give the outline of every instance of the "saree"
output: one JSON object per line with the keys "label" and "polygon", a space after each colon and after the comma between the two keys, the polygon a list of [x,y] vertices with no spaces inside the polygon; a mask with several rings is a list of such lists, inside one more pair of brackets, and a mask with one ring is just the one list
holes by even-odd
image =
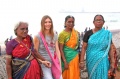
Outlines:
{"label": "saree", "polygon": [[[41,73],[39,65],[36,59],[33,59],[29,61],[30,60],[26,60],[26,59],[30,54],[30,49],[33,49],[33,45],[31,39],[30,35],[29,37],[28,35],[22,42],[18,42],[14,39],[9,42],[11,43],[8,43],[6,51],[9,52],[9,51],[13,53],[11,53],[11,54],[13,58],[12,57],[12,61],[13,59],[12,64],[14,60],[14,63],[17,62],[15,65],[17,65],[21,63],[22,65],[22,63],[25,64],[21,66],[20,64],[20,67],[14,66],[11,67],[17,67],[15,68],[11,68],[15,70],[13,71],[12,72],[12,78],[15,79],[40,79],[40,75]],[[11,45],[12,44],[14,46],[11,46],[11,48],[8,46]],[[13,49],[11,51],[8,49]]]}
{"label": "saree", "polygon": [[[65,70],[64,67],[64,65],[63,60],[61,64],[62,64],[62,73],[63,79],[79,79],[80,77],[79,61],[78,52],[77,50],[79,37],[78,36],[78,32],[77,31],[73,29],[71,33],[70,34],[66,34],[65,38],[66,37],[64,40],[65,40],[64,48],[63,49],[64,55],[66,59],[67,63],[69,63],[69,68]],[[61,42],[60,39],[63,39],[61,38],[60,38],[61,36],[65,36],[63,35],[62,34],[59,36],[59,43]],[[63,31],[63,34],[66,32],[64,31]]]}
{"label": "saree", "polygon": [[102,29],[97,32],[91,35],[88,41],[88,44],[86,52],[86,61],[89,79],[108,79],[108,75],[109,65],[108,53],[110,48],[112,37],[112,33],[111,35],[110,31],[103,29]]}

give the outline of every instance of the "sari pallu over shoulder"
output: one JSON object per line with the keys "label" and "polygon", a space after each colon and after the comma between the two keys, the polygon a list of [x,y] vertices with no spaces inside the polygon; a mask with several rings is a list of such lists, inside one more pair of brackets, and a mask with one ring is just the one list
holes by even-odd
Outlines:
{"label": "sari pallu over shoulder", "polygon": [[62,60],[62,75],[63,79],[80,79],[80,75],[79,62],[78,50],[77,49],[79,40],[78,33],[78,32],[73,29],[71,33],[71,36],[69,33],[70,37],[71,38],[65,39],[67,40],[66,43],[63,44],[65,44],[63,49],[64,55],[66,60],[69,65],[68,64],[69,68],[68,69],[64,69],[64,64]]}
{"label": "sari pallu over shoulder", "polygon": [[[13,79],[23,79],[24,78],[24,76],[30,66],[30,61],[28,60],[31,55],[31,52],[30,49],[27,46],[30,46],[30,42],[28,42],[26,41],[27,40],[27,38],[23,40],[23,42],[22,43],[18,42],[18,45],[17,46],[15,46],[15,48],[13,49],[12,56],[13,56],[13,59],[12,59],[12,76],[13,76]],[[23,43],[25,41],[25,45]],[[26,47],[25,45],[27,45]],[[31,45],[31,47],[33,46]],[[17,40],[16,40],[17,41]]]}
{"label": "sari pallu over shoulder", "polygon": [[[75,58],[78,53],[78,51],[76,50],[78,46],[78,44],[79,38],[78,40],[79,36],[78,38],[78,32],[76,30],[72,29],[71,35],[66,39],[65,40],[66,44],[65,42],[65,45],[63,49],[66,60],[68,63]],[[62,61],[62,70],[64,70],[64,63]]]}
{"label": "sari pallu over shoulder", "polygon": [[109,51],[112,38],[112,33],[111,35],[110,31],[103,29],[100,30],[92,35],[90,37],[88,41],[88,44],[86,54],[86,60],[87,66],[89,77],[89,79],[100,79],[98,78],[103,79],[108,79],[108,72],[109,66],[108,53]]}

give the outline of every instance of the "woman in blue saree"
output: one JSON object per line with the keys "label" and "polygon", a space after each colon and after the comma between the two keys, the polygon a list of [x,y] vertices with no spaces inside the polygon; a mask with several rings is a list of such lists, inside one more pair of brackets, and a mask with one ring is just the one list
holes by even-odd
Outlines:
{"label": "woman in blue saree", "polygon": [[[108,73],[109,69],[111,72],[114,68],[114,53],[112,53],[113,49],[112,51],[112,35],[110,31],[106,30],[103,28],[102,27],[105,21],[104,20],[103,16],[101,15],[96,15],[94,18],[93,24],[95,25],[95,28],[90,30],[85,33],[83,40],[83,44],[81,54],[81,61],[80,59],[81,63],[80,61],[81,65],[81,69],[85,68],[84,67],[84,56],[86,51],[86,65],[88,72],[89,79],[108,79]],[[108,56],[109,58],[110,56],[111,61],[109,62]]]}

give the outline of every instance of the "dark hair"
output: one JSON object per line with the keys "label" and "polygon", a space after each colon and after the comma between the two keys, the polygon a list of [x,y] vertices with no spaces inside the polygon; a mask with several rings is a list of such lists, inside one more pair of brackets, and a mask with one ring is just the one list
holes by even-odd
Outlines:
{"label": "dark hair", "polygon": [[[64,24],[65,23],[66,23],[69,18],[73,18],[75,21],[75,18],[73,16],[69,15],[67,16],[66,16]],[[64,27],[66,27],[65,25]]]}
{"label": "dark hair", "polygon": [[96,14],[98,15],[95,15],[93,22],[94,22],[97,16],[101,16],[104,22],[105,22],[104,17],[100,14]]}

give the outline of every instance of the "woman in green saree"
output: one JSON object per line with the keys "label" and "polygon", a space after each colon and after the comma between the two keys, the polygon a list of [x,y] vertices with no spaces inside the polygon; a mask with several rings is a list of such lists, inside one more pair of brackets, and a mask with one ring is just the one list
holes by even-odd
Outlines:
{"label": "woman in green saree", "polygon": [[77,50],[78,46],[79,37],[79,33],[73,28],[74,26],[74,22],[75,20],[73,16],[67,16],[65,19],[65,28],[59,35],[58,42],[59,40],[59,46],[61,54],[62,60],[62,73],[63,79],[79,79],[80,77],[79,61],[79,57],[78,53],[79,54]]}

